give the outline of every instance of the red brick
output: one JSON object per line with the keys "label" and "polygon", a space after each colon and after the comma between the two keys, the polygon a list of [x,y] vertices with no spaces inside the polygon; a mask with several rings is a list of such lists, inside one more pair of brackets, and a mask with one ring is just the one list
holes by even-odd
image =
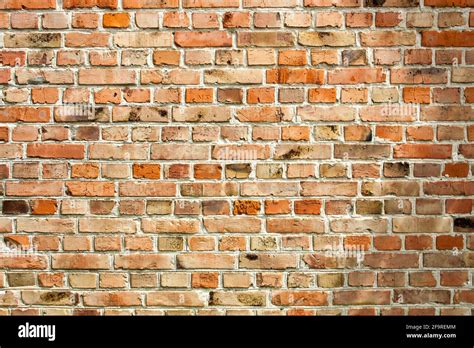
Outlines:
{"label": "red brick", "polygon": [[183,32],[177,32],[175,35],[175,43],[180,47],[230,47],[232,44],[232,40],[228,33],[224,32],[214,32],[210,33],[206,32],[193,32],[189,33]]}
{"label": "red brick", "polygon": [[468,47],[474,45],[474,31],[456,31],[447,30],[443,31],[425,31],[421,32],[421,42],[422,46],[431,47]]}

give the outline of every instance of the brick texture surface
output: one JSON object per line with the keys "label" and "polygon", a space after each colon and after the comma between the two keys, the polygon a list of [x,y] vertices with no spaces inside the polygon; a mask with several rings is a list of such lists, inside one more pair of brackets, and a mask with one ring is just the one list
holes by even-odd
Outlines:
{"label": "brick texture surface", "polygon": [[1,197],[0,314],[68,314],[325,315],[430,315],[473,314],[474,218],[472,214],[474,193],[474,2],[470,0],[0,0],[0,193]]}

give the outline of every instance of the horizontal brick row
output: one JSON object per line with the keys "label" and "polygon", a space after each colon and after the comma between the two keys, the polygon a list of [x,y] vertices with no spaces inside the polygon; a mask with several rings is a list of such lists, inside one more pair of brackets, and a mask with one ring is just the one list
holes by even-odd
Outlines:
{"label": "horizontal brick row", "polygon": [[[240,6],[251,8],[271,8],[275,7],[290,8],[296,7],[302,5],[306,7],[358,7],[363,6],[368,8],[385,7],[392,7],[396,6],[405,8],[416,7],[421,3],[418,0],[410,1],[393,2],[389,1],[383,3],[371,0],[305,0],[302,2],[298,0],[277,0],[273,1],[263,0],[184,0],[182,4],[183,8],[236,8]],[[0,9],[24,9],[28,10],[51,9],[55,9],[59,3],[54,0],[39,0],[35,1],[27,0],[5,0]],[[120,0],[66,0],[62,2],[63,9],[80,8],[84,8],[117,9]],[[159,2],[155,2],[144,0],[122,0],[123,8],[179,8],[179,0],[164,0]],[[471,1],[460,0],[424,0],[425,6],[436,7],[467,7],[472,6]]]}
{"label": "horizontal brick row", "polygon": [[473,315],[474,223],[473,210],[474,188],[474,1],[465,0],[0,0],[0,315]]}

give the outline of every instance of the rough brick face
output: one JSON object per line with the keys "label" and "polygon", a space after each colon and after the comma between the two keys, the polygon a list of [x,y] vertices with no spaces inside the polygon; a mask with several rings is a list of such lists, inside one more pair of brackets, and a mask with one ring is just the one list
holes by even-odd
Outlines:
{"label": "rough brick face", "polygon": [[24,254],[0,253],[0,290],[9,291],[0,301],[2,315],[27,310],[37,314],[75,314],[77,307],[100,314],[311,314],[473,314],[474,212],[474,2],[463,0],[0,0],[0,242]]}

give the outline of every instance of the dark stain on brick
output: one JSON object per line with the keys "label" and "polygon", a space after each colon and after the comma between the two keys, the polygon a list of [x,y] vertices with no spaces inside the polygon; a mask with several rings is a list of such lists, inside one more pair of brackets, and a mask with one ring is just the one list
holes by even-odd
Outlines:
{"label": "dark stain on brick", "polygon": [[132,108],[129,114],[129,121],[134,122],[140,121],[140,118],[139,114],[140,108]]}
{"label": "dark stain on brick", "polygon": [[60,302],[61,301],[68,298],[71,294],[68,292],[48,292],[40,295],[40,299],[45,302],[52,303]]}
{"label": "dark stain on brick", "polygon": [[363,186],[362,187],[361,192],[363,196],[373,196],[374,194],[370,189]]}
{"label": "dark stain on brick", "polygon": [[38,85],[46,83],[46,79],[42,76],[38,76],[27,80],[27,83],[33,85]]}
{"label": "dark stain on brick", "polygon": [[291,149],[291,150],[281,156],[282,159],[289,159],[294,158],[300,155],[302,153],[298,150],[300,149]]}
{"label": "dark stain on brick", "polygon": [[384,175],[388,177],[403,177],[409,175],[409,163],[405,162],[398,162],[394,163],[384,163]]}
{"label": "dark stain on brick", "polygon": [[373,135],[371,130],[370,129],[365,139],[365,141],[372,141]]}
{"label": "dark stain on brick", "polygon": [[366,0],[365,2],[365,6],[368,7],[382,7],[386,1],[387,0]]}
{"label": "dark stain on brick", "polygon": [[38,34],[31,34],[30,39],[33,42],[49,42],[51,41],[59,38],[59,34],[47,33],[40,33]]}
{"label": "dark stain on brick", "polygon": [[405,162],[401,162],[397,164],[400,166],[401,170],[402,169],[406,172],[408,173],[409,171],[409,163]]}
{"label": "dark stain on brick", "polygon": [[3,200],[3,205],[2,210],[3,214],[27,214],[29,211],[29,206],[27,201],[21,200],[5,200],[4,202]]}
{"label": "dark stain on brick", "polygon": [[277,113],[276,111],[277,121],[282,121],[282,120],[284,116],[283,112],[282,112],[281,108],[278,108]]}
{"label": "dark stain on brick", "polygon": [[254,261],[258,259],[258,255],[254,254],[246,254],[245,257],[246,258],[251,261]]}
{"label": "dark stain on brick", "polygon": [[215,294],[216,296],[215,292],[211,291],[209,294],[209,305],[218,305],[219,303],[219,302],[216,297]]}
{"label": "dark stain on brick", "polygon": [[331,33],[329,32],[318,32],[317,34],[319,38],[323,38],[331,35]]}
{"label": "dark stain on brick", "polygon": [[298,146],[298,147],[291,149],[287,152],[279,156],[278,159],[284,159],[286,160],[291,159],[298,158],[306,153],[308,153],[309,150],[307,148]]}
{"label": "dark stain on brick", "polygon": [[246,173],[250,173],[251,171],[251,169],[250,164],[231,164],[227,165],[228,170],[229,169],[238,172]]}
{"label": "dark stain on brick", "polygon": [[231,20],[232,18],[232,14],[228,12],[224,14],[223,21],[225,23]]}
{"label": "dark stain on brick", "polygon": [[454,227],[460,228],[463,229],[467,229],[474,230],[474,219],[472,218],[456,218],[454,221]]}
{"label": "dark stain on brick", "polygon": [[97,107],[99,108],[95,108],[94,119],[100,119],[108,115],[108,110],[106,108],[102,107]]}
{"label": "dark stain on brick", "polygon": [[360,63],[366,63],[367,61],[366,54],[365,50],[347,50],[343,51],[343,62],[344,62],[350,65],[357,64],[358,60],[362,59],[364,60]]}

